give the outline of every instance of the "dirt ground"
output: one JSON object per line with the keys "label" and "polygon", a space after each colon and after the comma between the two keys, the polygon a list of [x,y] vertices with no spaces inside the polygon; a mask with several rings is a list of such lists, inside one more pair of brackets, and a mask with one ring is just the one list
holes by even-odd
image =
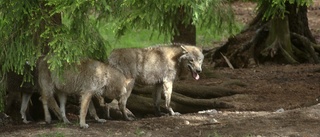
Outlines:
{"label": "dirt ground", "polygon": [[[237,69],[233,70],[228,68],[218,68],[212,71],[215,77],[210,77],[206,76],[198,81],[185,81],[196,86],[199,84],[206,85],[218,85],[232,80],[241,82],[246,84],[246,86],[238,86],[232,85],[228,87],[240,92],[240,94],[222,98],[236,107],[225,110],[206,110],[195,113],[183,114],[179,116],[166,116],[160,117],[140,118],[133,121],[109,120],[105,123],[98,123],[93,120],[88,120],[89,129],[80,129],[77,120],[73,120],[71,125],[60,124],[62,122],[55,121],[51,124],[43,124],[43,122],[35,122],[28,124],[12,124],[0,125],[0,136],[47,136],[49,137],[56,136],[126,136],[130,137],[135,136],[160,137],[175,136],[193,137],[224,136],[244,137],[253,136],[261,137],[266,136],[315,137],[320,136],[320,102],[316,100],[320,98],[320,65],[309,64],[291,65],[262,65],[255,68]],[[247,23],[254,15],[254,4],[250,3],[235,3],[234,6],[236,10],[237,19]],[[320,8],[315,8],[309,11],[310,26],[319,43],[320,41]],[[210,64],[205,64],[204,68],[211,69]],[[313,7],[319,7],[317,1]]]}

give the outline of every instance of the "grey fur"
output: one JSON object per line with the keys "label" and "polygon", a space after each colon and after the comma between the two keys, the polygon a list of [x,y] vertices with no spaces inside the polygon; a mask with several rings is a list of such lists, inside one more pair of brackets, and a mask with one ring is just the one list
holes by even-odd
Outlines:
{"label": "grey fur", "polygon": [[198,73],[202,71],[202,68],[201,68],[204,57],[201,49],[197,47],[188,45],[168,45],[164,46],[160,46],[144,48],[131,48],[117,49],[113,50],[108,59],[109,64],[120,70],[133,84],[126,89],[130,92],[133,88],[134,84],[143,85],[155,85],[156,89],[153,93],[153,96],[156,114],[161,115],[159,102],[161,98],[161,92],[163,91],[165,98],[165,106],[169,113],[172,115],[176,114],[172,109],[170,105],[172,89],[173,82],[185,65],[189,67],[191,73],[195,79],[199,79]]}
{"label": "grey fur", "polygon": [[[26,111],[28,107],[28,105],[32,95],[32,93],[27,93],[23,92],[22,95],[21,105],[20,112],[23,122],[23,123],[27,124],[31,122],[32,121],[28,121],[26,115]],[[55,97],[50,97],[52,98],[49,98],[48,102],[48,106],[53,113],[57,116],[59,120],[62,120],[62,118],[59,108],[55,99],[53,98]]]}
{"label": "grey fur", "polygon": [[99,96],[101,95],[110,99],[115,99],[119,100],[119,107],[122,112],[125,119],[130,120],[127,115],[125,109],[127,100],[130,95],[131,91],[126,89],[126,88],[130,81],[127,80],[124,75],[117,70],[101,62],[89,59],[81,61],[80,65],[76,65],[76,70],[65,70],[62,76],[62,80],[58,78],[55,74],[51,73],[48,68],[48,65],[45,60],[41,60],[39,64],[39,83],[41,90],[42,99],[45,115],[45,119],[47,123],[51,123],[51,117],[48,111],[47,100],[55,94],[58,96],[60,103],[60,109],[63,119],[66,123],[70,123],[66,117],[65,112],[66,95],[71,94],[77,94],[81,96],[80,123],[80,127],[85,128],[89,127],[85,120],[88,109],[89,108],[90,113],[93,112],[94,118],[100,122],[104,122],[107,120],[101,119],[97,116],[91,99],[93,95]]}

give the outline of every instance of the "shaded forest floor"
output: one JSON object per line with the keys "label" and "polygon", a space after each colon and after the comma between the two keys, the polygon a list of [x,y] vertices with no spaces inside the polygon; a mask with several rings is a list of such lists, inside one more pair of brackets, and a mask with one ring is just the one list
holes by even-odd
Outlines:
{"label": "shaded forest floor", "polygon": [[[320,65],[307,64],[295,65],[262,65],[255,68],[236,69],[232,70],[228,68],[219,68],[212,70],[211,65],[207,62],[204,66],[209,72],[205,72],[199,81],[188,80],[179,82],[186,82],[195,86],[200,85],[219,85],[234,81],[238,81],[245,84],[246,86],[231,85],[226,87],[239,91],[241,93],[236,95],[220,98],[236,107],[229,109],[220,109],[209,111],[202,113],[194,113],[184,114],[180,116],[166,116],[160,117],[140,118],[134,121],[109,120],[105,123],[101,124],[89,119],[87,122],[91,126],[87,129],[80,129],[77,120],[72,120],[73,125],[66,125],[56,121],[49,125],[39,122],[35,122],[28,124],[23,124],[20,122],[14,122],[4,125],[0,125],[0,136],[103,136],[149,136],[155,137],[178,136],[192,137],[199,136],[238,136],[242,137],[249,136],[306,136],[311,137],[320,135],[320,106],[317,100],[320,95]],[[249,3],[234,3],[238,20],[247,22],[254,16],[253,9],[255,4]],[[320,13],[319,4],[315,3],[314,7],[319,7],[309,11],[310,27],[316,38],[320,41]]]}

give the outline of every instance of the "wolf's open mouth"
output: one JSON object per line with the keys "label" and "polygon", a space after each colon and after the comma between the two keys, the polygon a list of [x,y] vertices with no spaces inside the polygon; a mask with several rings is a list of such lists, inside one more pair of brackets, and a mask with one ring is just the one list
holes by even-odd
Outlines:
{"label": "wolf's open mouth", "polygon": [[199,80],[200,77],[198,73],[194,71],[190,65],[188,65],[189,68],[191,72],[193,77],[195,80]]}

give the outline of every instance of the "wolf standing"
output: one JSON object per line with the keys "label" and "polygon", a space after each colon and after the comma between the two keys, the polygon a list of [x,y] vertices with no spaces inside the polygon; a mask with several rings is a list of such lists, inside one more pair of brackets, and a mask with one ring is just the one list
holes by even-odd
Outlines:
{"label": "wolf standing", "polygon": [[86,59],[82,60],[80,64],[76,65],[76,70],[68,69],[64,71],[62,76],[63,80],[59,78],[53,73],[48,69],[48,65],[46,59],[41,59],[38,66],[39,70],[39,85],[41,89],[41,93],[46,122],[49,123],[51,122],[51,117],[49,113],[48,106],[48,100],[54,95],[52,94],[57,94],[60,104],[60,109],[62,117],[65,123],[70,123],[67,118],[65,112],[65,104],[67,100],[66,96],[69,94],[77,94],[81,96],[80,119],[80,127],[85,128],[89,127],[85,120],[87,113],[88,109],[94,114],[95,119],[100,122],[106,122],[106,120],[102,119],[95,115],[95,110],[91,110],[89,109],[94,109],[93,103],[91,101],[91,97],[94,95],[102,96],[106,97],[110,99],[117,99],[119,103],[119,107],[122,112],[123,116],[126,120],[131,120],[127,115],[125,110],[128,97],[130,96],[131,90],[128,92],[126,88],[130,81],[126,80],[125,76],[118,70],[113,68],[107,64],[94,60],[90,59]]}
{"label": "wolf standing", "polygon": [[[194,79],[199,80],[199,73],[203,70],[201,68],[204,57],[200,48],[194,46],[186,45],[174,44],[166,45],[153,47],[143,48],[131,48],[117,49],[113,50],[109,57],[109,64],[117,68],[132,82],[129,82],[141,85],[155,85],[156,89],[153,93],[153,97],[156,115],[161,115],[160,109],[160,105],[161,93],[163,91],[165,98],[165,106],[170,115],[179,114],[174,112],[170,105],[173,82],[177,75],[184,65],[187,65]],[[133,88],[134,84],[126,89],[130,92]]]}

